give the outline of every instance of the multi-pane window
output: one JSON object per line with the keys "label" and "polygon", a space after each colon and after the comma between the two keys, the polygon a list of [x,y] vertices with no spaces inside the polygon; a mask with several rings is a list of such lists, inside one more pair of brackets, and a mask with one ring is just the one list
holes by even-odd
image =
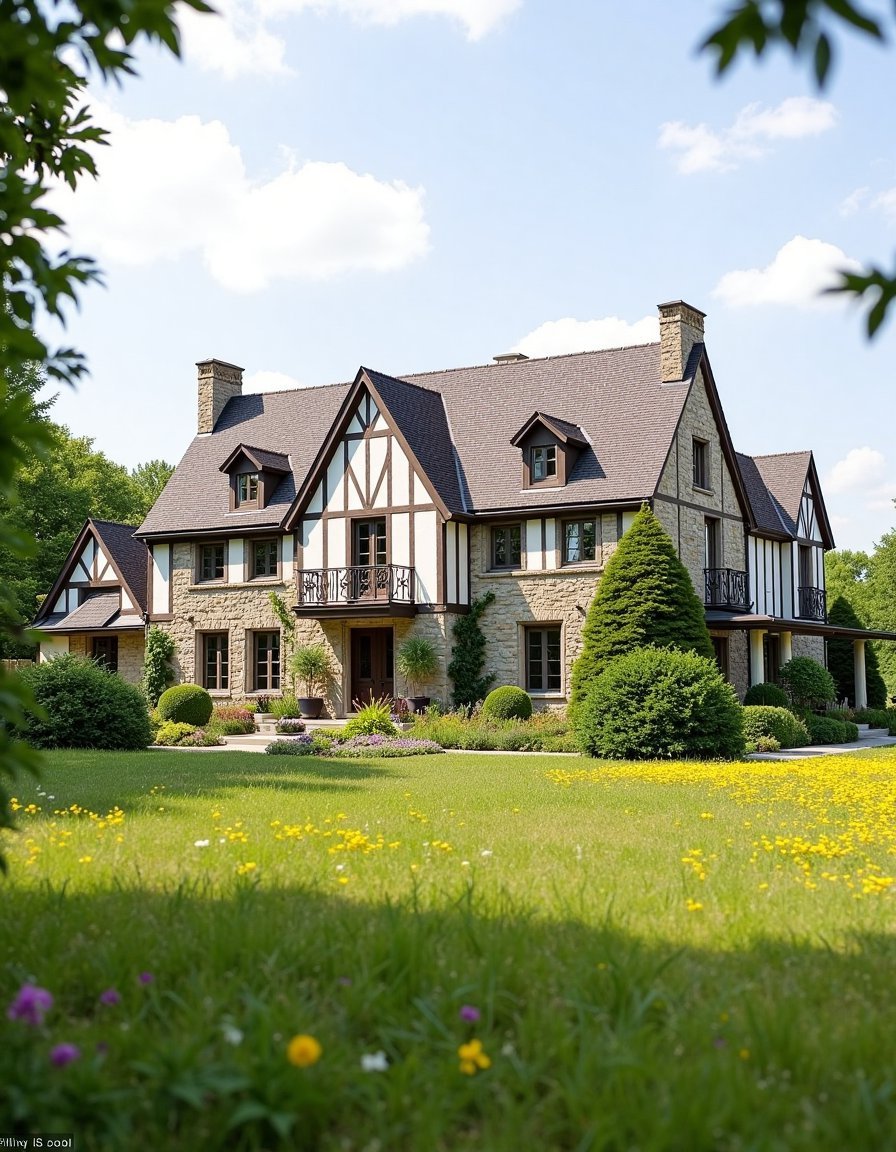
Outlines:
{"label": "multi-pane window", "polygon": [[709,444],[705,441],[693,438],[693,486],[706,490],[710,488],[709,477]]}
{"label": "multi-pane window", "polygon": [[257,503],[259,479],[257,471],[252,473],[242,473],[237,476],[237,504]]}
{"label": "multi-pane window", "polygon": [[118,637],[94,637],[92,643],[92,656],[95,661],[105,666],[109,672],[118,672]]}
{"label": "multi-pane window", "polygon": [[549,627],[527,628],[525,632],[526,656],[526,687],[528,691],[541,692],[560,692],[562,685],[562,659],[561,630],[559,626]]}
{"label": "multi-pane window", "polygon": [[521,564],[521,524],[496,526],[492,530],[491,541],[492,545],[491,554],[491,568],[519,568]]}
{"label": "multi-pane window", "polygon": [[270,577],[278,576],[278,540],[265,540],[257,542],[253,542],[252,547],[253,562],[251,571],[253,578]]}
{"label": "multi-pane window", "polygon": [[570,564],[596,560],[597,524],[595,519],[567,522],[564,525],[563,564]]}
{"label": "multi-pane window", "polygon": [[536,446],[532,448],[531,475],[533,483],[557,476],[557,445],[548,446]]}
{"label": "multi-pane window", "polygon": [[229,649],[228,636],[226,632],[204,634],[202,638],[202,648],[203,686],[209,690],[227,690],[229,686]]}
{"label": "multi-pane window", "polygon": [[719,569],[721,565],[721,524],[719,519],[707,517],[704,522],[704,568],[709,569]]}
{"label": "multi-pane window", "polygon": [[354,562],[356,566],[383,566],[387,564],[386,522],[384,518],[368,521],[355,521],[354,528]]}
{"label": "multi-pane window", "polygon": [[280,689],[280,631],[272,632],[257,632],[253,634],[253,691],[271,691]]}
{"label": "multi-pane window", "polygon": [[201,545],[200,552],[199,577],[201,581],[210,581],[223,580],[225,576],[225,545],[221,543]]}

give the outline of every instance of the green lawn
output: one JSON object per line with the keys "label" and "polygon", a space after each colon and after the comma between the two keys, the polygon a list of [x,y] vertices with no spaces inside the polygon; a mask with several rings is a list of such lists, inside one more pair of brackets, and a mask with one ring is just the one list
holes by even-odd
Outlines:
{"label": "green lawn", "polygon": [[[0,885],[0,1132],[75,1132],[79,1148],[251,1149],[292,1148],[356,1152],[561,1149],[623,1151],[886,1149],[896,1144],[894,937],[896,882],[896,749],[785,763],[605,765],[574,757],[446,755],[387,761],[336,762],[232,752],[53,753],[41,782],[20,786],[19,835],[4,837],[12,875]],[[51,990],[56,1002],[39,1029],[6,1017],[5,1008],[26,981]],[[296,1068],[285,1056],[290,1038],[304,1032],[323,1046],[316,1064]],[[471,1076],[461,1072],[458,1047],[474,1038],[492,1063]],[[78,1045],[80,1060],[54,1068],[49,1053],[60,1041]],[[361,1057],[385,1052],[387,1071],[364,1071]],[[119,1004],[99,1002],[109,987],[121,994]],[[479,1010],[478,1021],[461,1019],[465,1004]]]}

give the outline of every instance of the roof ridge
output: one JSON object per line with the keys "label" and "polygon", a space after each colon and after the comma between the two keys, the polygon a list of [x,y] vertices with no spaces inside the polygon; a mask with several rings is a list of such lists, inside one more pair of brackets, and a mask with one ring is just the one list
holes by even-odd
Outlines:
{"label": "roof ridge", "polygon": [[660,347],[660,341],[650,341],[645,343],[615,346],[609,348],[584,350],[575,352],[563,353],[540,357],[528,357],[524,360],[507,363],[489,363],[477,364],[441,369],[434,369],[404,374],[396,378],[409,381],[409,377],[419,376],[442,375],[457,372],[462,372],[482,368],[495,369],[512,367],[516,368],[529,364],[534,364],[582,356],[590,356],[608,352],[615,352],[632,350],[637,348]]}
{"label": "roof ridge", "polygon": [[[425,391],[429,395],[435,395],[440,397],[444,403],[441,393],[434,389],[425,387],[412,381],[400,376],[395,376],[380,370],[361,365],[361,370],[380,376],[398,383],[403,384],[421,391]],[[420,373],[416,375],[426,375],[426,373]]]}
{"label": "roof ridge", "polygon": [[124,527],[129,528],[135,531],[140,526],[124,522],[92,517],[88,517],[91,523],[96,525],[103,524],[119,527]]}
{"label": "roof ridge", "polygon": [[757,454],[751,457],[753,460],[764,459],[778,458],[786,456],[791,456],[812,455],[812,449],[799,450],[785,452]]}

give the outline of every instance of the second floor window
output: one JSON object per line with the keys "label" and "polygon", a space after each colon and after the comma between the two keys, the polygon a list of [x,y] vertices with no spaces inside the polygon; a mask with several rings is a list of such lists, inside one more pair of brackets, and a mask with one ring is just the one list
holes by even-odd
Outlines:
{"label": "second floor window", "polygon": [[199,577],[200,581],[223,581],[225,577],[225,547],[223,543],[202,545],[200,549]]}
{"label": "second floor window", "polygon": [[242,473],[237,476],[237,505],[250,504],[257,503],[258,497],[259,476],[257,472],[252,473]]}
{"label": "second floor window", "polygon": [[491,568],[519,568],[521,564],[521,524],[499,526],[492,529],[491,542]]}
{"label": "second floor window", "polygon": [[251,574],[253,578],[274,577],[278,576],[278,542],[274,540],[267,540],[252,543],[253,560]]}
{"label": "second floor window", "polygon": [[693,483],[695,487],[706,490],[710,489],[709,476],[709,444],[705,441],[693,438]]}
{"label": "second floor window", "polygon": [[567,522],[564,526],[563,564],[571,564],[592,561],[596,559],[597,527],[595,519],[589,519],[580,521]]}
{"label": "second floor window", "polygon": [[531,475],[533,484],[557,476],[557,449],[555,445],[537,446],[532,448],[531,469]]}

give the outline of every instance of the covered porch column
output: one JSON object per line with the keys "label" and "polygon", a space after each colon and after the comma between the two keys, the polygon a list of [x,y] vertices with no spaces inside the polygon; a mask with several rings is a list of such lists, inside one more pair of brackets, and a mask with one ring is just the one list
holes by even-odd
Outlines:
{"label": "covered porch column", "polygon": [[867,708],[867,695],[865,649],[865,640],[857,639],[853,641],[854,669],[855,697],[855,709],[862,709]]}
{"label": "covered porch column", "polygon": [[754,629],[749,632],[750,642],[750,682],[751,686],[764,682],[764,656],[763,639],[766,634],[764,630]]}
{"label": "covered porch column", "polygon": [[780,633],[780,657],[782,665],[787,663],[793,658],[792,641],[792,632],[787,631]]}

